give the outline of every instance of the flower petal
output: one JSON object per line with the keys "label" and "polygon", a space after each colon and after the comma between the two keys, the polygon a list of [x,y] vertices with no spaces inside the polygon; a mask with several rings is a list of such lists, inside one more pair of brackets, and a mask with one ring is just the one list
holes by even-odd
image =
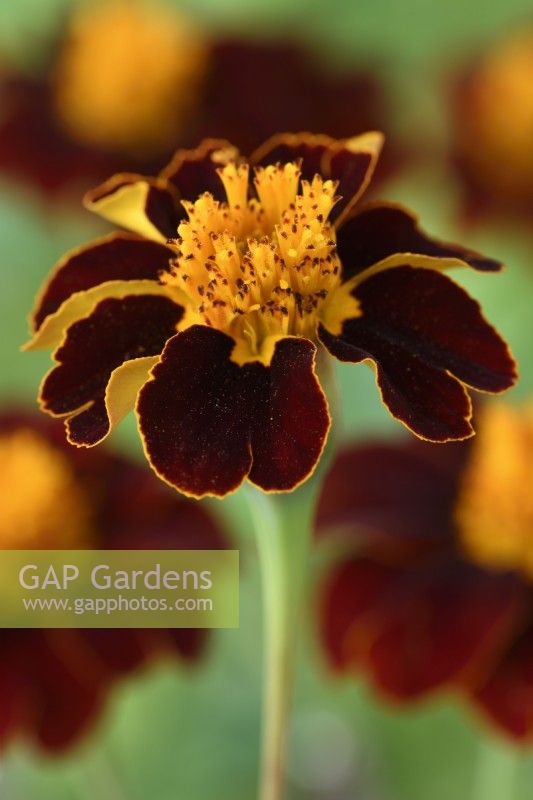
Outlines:
{"label": "flower petal", "polygon": [[512,385],[516,376],[514,363],[504,342],[483,317],[478,304],[469,297],[465,291],[440,272],[404,266],[376,273],[354,288],[354,295],[361,307],[362,316],[344,321],[341,332],[337,337],[321,327],[321,339],[332,354],[344,361],[357,362],[370,359],[376,363],[378,385],[385,403],[393,415],[421,437],[434,441],[444,441],[465,438],[472,434],[470,401],[462,383],[482,391],[500,392]]}
{"label": "flower petal", "polygon": [[358,664],[361,655],[358,651],[360,644],[351,636],[349,651],[347,639],[353,627],[357,624],[361,642],[369,633],[370,629],[365,618],[371,613],[374,607],[387,590],[395,575],[394,569],[365,558],[352,559],[335,566],[324,585],[320,601],[320,629],[322,642],[331,667],[340,671],[345,670]]}
{"label": "flower petal", "polygon": [[330,219],[340,224],[341,220],[357,201],[370,182],[383,142],[383,136],[376,132],[372,132],[343,140],[335,140],[328,136],[305,133],[293,134],[276,134],[255,151],[250,160],[251,164],[264,165],[278,162],[282,163],[302,159],[302,179],[311,180],[317,172],[323,177],[338,181],[338,193],[341,198],[330,215]]}
{"label": "flower petal", "polygon": [[[64,342],[55,355],[58,364],[45,378],[39,395],[42,409],[56,416],[80,413],[81,420],[69,422],[70,439],[76,444],[89,445],[97,443],[109,432],[111,424],[121,418],[128,409],[128,402],[133,403],[137,391],[153,362],[147,364],[146,358],[160,353],[168,339],[172,337],[184,310],[167,298],[146,295],[107,299],[100,302],[89,316],[76,322],[69,328]],[[119,377],[115,371],[107,396],[106,389],[114,370],[126,361],[140,359],[141,363],[123,368]],[[116,400],[117,384],[126,394],[126,399]],[[111,418],[108,418],[106,400],[111,410]]]}
{"label": "flower petal", "polygon": [[148,380],[150,371],[157,362],[159,356],[149,356],[133,359],[125,362],[112,371],[103,396],[96,399],[92,405],[66,420],[67,438],[70,443],[80,446],[92,446],[102,441],[134,407],[137,395],[143,384]]}
{"label": "flower petal", "polygon": [[217,169],[238,157],[238,152],[229,141],[222,139],[205,139],[196,149],[179,149],[170,163],[161,171],[160,176],[166,180],[178,190],[180,197],[190,201],[194,201],[205,192],[210,192],[217,200],[226,201],[226,196],[222,182],[218,176]]}
{"label": "flower petal", "polygon": [[184,211],[179,203],[179,199],[172,185],[163,178],[151,178],[131,173],[118,173],[102,184],[86,193],[84,200],[85,207],[107,220],[154,241],[165,242],[176,235],[179,222],[184,217]]}
{"label": "flower petal", "polygon": [[230,359],[235,343],[231,338],[216,330],[203,326],[193,326],[173,338],[166,346],[160,362],[153,370],[153,378],[140,391],[137,410],[147,456],[159,476],[183,493],[198,497],[206,495],[222,496],[236,489],[247,476],[265,490],[290,490],[306,478],[317,462],[325,442],[329,425],[326,400],[314,373],[314,344],[304,339],[284,339],[277,343],[270,367],[256,362],[240,366]]}
{"label": "flower petal", "polygon": [[315,346],[307,339],[290,338],[279,341],[276,346],[274,357],[264,376],[265,402],[260,414],[254,417],[251,433],[251,441],[253,461],[248,480],[267,491],[289,490],[306,480],[315,468],[326,442],[330,424],[327,401],[315,372]]}
{"label": "flower petal", "polygon": [[[336,569],[326,588],[322,625],[323,636],[333,665],[340,669],[364,669],[380,691],[393,698],[406,700],[421,696],[443,684],[462,679],[465,673],[496,652],[512,630],[523,609],[524,593],[519,583],[508,576],[490,574],[458,561],[441,561],[416,569],[398,569],[373,563],[366,558],[353,558]],[[342,626],[337,620],[338,613],[342,615]],[[351,609],[351,619],[343,607]],[[364,578],[366,572],[372,579]]]}
{"label": "flower petal", "polygon": [[347,447],[338,454],[324,481],[317,510],[316,523],[318,534],[324,536],[342,532],[352,544],[387,553],[388,559],[401,559],[442,546],[442,542],[450,539],[453,526],[454,506],[462,468],[470,449],[467,443],[454,443],[447,446],[433,445],[410,438],[396,446],[375,444]]}
{"label": "flower petal", "polygon": [[495,664],[488,678],[483,681],[482,685],[473,691],[473,696],[493,722],[516,740],[531,741],[533,737],[533,705],[531,701],[533,690],[533,630],[530,626],[528,629]]}
{"label": "flower petal", "polygon": [[346,281],[368,268],[386,259],[404,259],[400,263],[405,263],[405,254],[417,254],[440,259],[446,259],[446,267],[468,265],[479,271],[497,272],[502,268],[501,263],[455,244],[441,241],[428,236],[418,227],[418,217],[397,204],[372,203],[367,205],[348,217],[339,229],[337,239],[338,252],[343,266],[343,280]]}
{"label": "flower petal", "polygon": [[333,209],[330,219],[336,222],[336,226],[341,226],[343,221],[362,195],[370,183],[373,174],[382,148],[384,139],[382,134],[378,132],[369,132],[337,143],[335,148],[326,152],[324,159],[325,174],[338,181],[338,193],[341,199]]}
{"label": "flower petal", "polygon": [[0,93],[2,104],[2,115],[0,123],[0,170],[20,183],[25,183],[46,193],[48,199],[53,196],[63,199],[65,192],[76,187],[88,188],[112,170],[113,157],[78,144],[58,124],[53,83],[46,76],[31,78],[25,74],[9,74],[3,67],[0,82]]}
{"label": "flower petal", "polygon": [[111,280],[157,279],[160,271],[168,268],[169,259],[175,255],[174,251],[164,245],[124,232],[116,232],[70,251],[59,261],[41,292],[33,314],[33,329],[38,330],[46,316],[56,311],[65,300],[73,294],[93,287]]}
{"label": "flower petal", "polygon": [[[135,295],[151,295],[169,297],[170,293],[168,289],[155,281],[149,280],[133,280],[129,281],[117,280],[104,282],[85,291],[77,292],[66,299],[57,310],[46,317],[38,331],[34,335],[31,340],[24,345],[23,350],[30,351],[55,347],[61,342],[68,327],[78,320],[89,315],[101,300],[109,298],[122,298]],[[187,302],[186,298],[182,295],[173,291],[172,296],[176,295],[177,301]]]}

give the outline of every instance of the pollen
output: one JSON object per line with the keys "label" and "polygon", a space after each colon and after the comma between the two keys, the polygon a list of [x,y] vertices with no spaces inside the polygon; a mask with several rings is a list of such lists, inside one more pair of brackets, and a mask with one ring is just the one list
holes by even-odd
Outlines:
{"label": "pollen", "polygon": [[187,18],[176,10],[144,0],[106,0],[106,2],[86,2],[75,12],[54,72],[53,89],[56,110],[59,120],[72,137],[84,144],[106,150],[118,151],[141,157],[157,154],[173,147],[195,106],[208,61],[208,46]]}
{"label": "pollen", "polygon": [[533,407],[519,410],[500,404],[491,404],[482,411],[478,434],[474,440],[472,453],[462,479],[455,515],[461,545],[467,557],[484,568],[500,571],[518,571],[533,581],[533,496],[531,489],[533,470]]}
{"label": "pollen", "polygon": [[87,499],[77,480],[67,459],[48,443],[46,439],[30,429],[22,428],[0,436],[0,489],[2,497],[0,508],[0,549],[57,549],[80,548],[90,544],[90,514]]}
{"label": "pollen", "polygon": [[255,168],[252,184],[255,196],[250,198],[249,165],[232,163],[218,169],[227,200],[221,203],[206,192],[194,202],[182,201],[189,218],[178,226],[178,236],[173,242],[177,253],[170,272],[161,276],[163,283],[180,286],[191,299],[194,312],[185,317],[185,324],[200,322],[228,333],[241,342],[250,360],[255,358],[268,338],[289,335],[316,337],[319,308],[340,282],[340,262],[337,254],[335,232],[328,218],[336,200],[336,183],[317,176],[311,181],[301,181],[300,164],[292,163]]}

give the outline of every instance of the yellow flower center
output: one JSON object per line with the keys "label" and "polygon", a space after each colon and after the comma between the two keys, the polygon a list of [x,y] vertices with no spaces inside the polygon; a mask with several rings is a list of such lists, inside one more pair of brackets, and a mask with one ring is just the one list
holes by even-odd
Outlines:
{"label": "yellow flower center", "polygon": [[59,549],[80,548],[90,543],[90,531],[89,506],[67,460],[42,437],[30,429],[21,428],[11,433],[0,435],[0,492],[2,500],[0,504],[0,549]]}
{"label": "yellow flower center", "polygon": [[207,47],[186,19],[174,10],[141,1],[110,0],[85,4],[76,14],[56,68],[54,86],[57,112],[62,123],[73,137],[86,144],[110,150],[119,150],[141,157],[164,151],[173,147],[195,103],[201,81],[206,69]]}
{"label": "yellow flower center", "polygon": [[533,481],[533,409],[521,412],[503,405],[492,405],[484,410],[469,462],[463,476],[456,512],[461,543],[468,557],[485,568],[497,570],[518,570],[533,580],[533,494],[531,490]]}
{"label": "yellow flower center", "polygon": [[192,309],[186,316],[181,328],[197,323],[206,324],[232,335],[238,343],[231,357],[240,363],[252,360],[269,361],[275,341],[283,336],[292,335],[315,338],[320,308],[340,282],[341,266],[336,250],[336,235],[328,217],[335,203],[336,182],[315,176],[312,182],[300,181],[300,167],[295,163],[256,168],[254,182],[258,199],[249,199],[249,165],[231,163],[218,169],[227,197],[227,202],[218,202],[208,192],[194,202],[182,201],[189,218],[178,226],[177,255],[170,273],[161,276],[164,284],[181,287],[191,299]]}
{"label": "yellow flower center", "polygon": [[533,190],[533,149],[531,145],[533,133],[533,30],[529,29],[506,41],[490,54],[471,80],[469,108],[459,123],[459,146],[481,182],[506,196],[521,197],[531,197]]}

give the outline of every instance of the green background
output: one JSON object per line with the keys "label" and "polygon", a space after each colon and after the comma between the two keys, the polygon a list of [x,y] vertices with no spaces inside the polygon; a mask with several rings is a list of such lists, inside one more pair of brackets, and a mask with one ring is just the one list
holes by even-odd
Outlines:
{"label": "green background", "polygon": [[[51,761],[18,745],[7,751],[0,766],[0,797],[10,800],[82,800],[251,800],[255,792],[259,727],[260,647],[259,576],[249,523],[238,495],[223,504],[213,504],[242,553],[241,629],[214,632],[208,658],[188,671],[166,663],[117,687],[105,714],[90,737],[65,758]],[[377,703],[370,690],[351,681],[335,683],[328,678],[312,634],[313,600],[309,597],[291,742],[290,800],[450,800],[525,800],[532,796],[533,760],[503,743],[455,699],[442,696],[420,707],[400,710]],[[391,96],[391,127],[410,145],[446,144],[446,82],[455,69],[490,41],[527,20],[532,2],[524,0],[449,0],[442,2],[383,0],[191,0],[186,4],[209,28],[255,36],[297,37],[343,68],[377,63]],[[32,402],[39,379],[48,363],[48,355],[19,355],[17,349],[26,333],[24,316],[46,271],[66,249],[87,240],[101,230],[98,223],[74,208],[48,209],[45,202],[9,182],[0,183],[0,234],[2,289],[0,294],[2,397]],[[397,178],[382,193],[419,211],[426,227],[442,237],[464,238],[467,244],[502,258],[510,267],[502,277],[473,274],[456,275],[483,303],[487,314],[510,340],[521,365],[522,380],[513,397],[525,398],[533,387],[533,370],[530,365],[532,331],[533,241],[519,226],[499,224],[466,233],[458,229],[456,188],[443,160]],[[4,0],[0,5],[0,46],[25,68],[38,63],[42,46],[50,40],[68,3],[64,0]],[[339,368],[342,391],[341,413],[343,436],[403,435],[379,404],[371,371],[361,367]],[[128,419],[114,438],[113,446],[138,452],[132,424]],[[320,554],[314,554],[314,575],[320,574]],[[327,774],[316,769],[317,762],[329,764]]]}

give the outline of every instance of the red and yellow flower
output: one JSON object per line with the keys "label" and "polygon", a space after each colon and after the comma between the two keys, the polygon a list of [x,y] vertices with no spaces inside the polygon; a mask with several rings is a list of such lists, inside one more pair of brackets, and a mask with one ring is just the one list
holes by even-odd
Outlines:
{"label": "red and yellow flower", "polygon": [[478,217],[490,211],[501,215],[514,217],[518,214],[530,220],[533,203],[533,154],[531,146],[531,133],[533,126],[533,27],[525,26],[501,39],[490,48],[467,69],[454,86],[451,109],[452,155],[465,191],[467,209],[471,217]]}
{"label": "red and yellow flower", "polygon": [[[224,539],[205,509],[172,493],[140,467],[103,449],[87,452],[67,446],[59,424],[17,409],[0,413],[0,549],[145,549],[217,549],[224,546]],[[114,683],[159,656],[176,657],[187,663],[195,662],[202,654],[206,643],[205,632],[199,629],[151,630],[115,630],[87,629],[29,630],[1,630],[0,635],[0,746],[20,737],[53,752],[73,744],[97,718]]]}
{"label": "red and yellow flower", "polygon": [[78,4],[67,20],[41,74],[34,77],[6,71],[0,78],[2,117],[0,124],[0,170],[18,180],[23,180],[50,194],[88,188],[119,168],[155,172],[169,158],[177,146],[192,146],[207,135],[228,138],[245,151],[250,151],[279,129],[313,129],[327,120],[327,132],[336,137],[384,125],[384,98],[378,79],[367,71],[338,75],[296,43],[212,38],[184,11],[144,0],[92,0]]}
{"label": "red and yellow flower", "polygon": [[369,677],[381,695],[397,701],[411,702],[438,689],[455,689],[470,699],[500,730],[515,739],[530,742],[533,738],[533,509],[531,493],[533,470],[533,415],[530,407],[520,410],[494,403],[481,409],[478,435],[469,441],[442,446],[413,441],[394,444],[370,444],[353,447],[340,454],[325,482],[317,520],[319,536],[342,536],[343,554],[328,576],[321,597],[321,636],[331,667],[345,674],[361,673]]}
{"label": "red and yellow flower", "polygon": [[489,392],[502,392],[514,382],[514,363],[503,340],[483,318],[478,304],[444,274],[449,267],[468,266],[484,271],[499,270],[499,263],[459,246],[433,240],[420,231],[415,217],[396,204],[356,205],[371,178],[382,144],[381,134],[371,133],[343,141],[309,134],[273,136],[246,162],[227,141],[206,140],[194,151],[180,151],[156,179],[121,173],[87,195],[86,206],[131,232],[117,232],[68,254],[57,266],[40,294],[33,316],[35,332],[28,349],[53,347],[56,365],[40,386],[41,409],[66,421],[69,441],[87,447],[102,441],[120,419],[135,405],[147,456],[157,474],[184,494],[221,496],[237,488],[246,477],[266,491],[290,491],[309,476],[321,455],[330,425],[327,402],[314,368],[317,348],[343,361],[373,363],[381,396],[391,413],[419,436],[439,442],[472,436],[471,405],[466,386]]}

